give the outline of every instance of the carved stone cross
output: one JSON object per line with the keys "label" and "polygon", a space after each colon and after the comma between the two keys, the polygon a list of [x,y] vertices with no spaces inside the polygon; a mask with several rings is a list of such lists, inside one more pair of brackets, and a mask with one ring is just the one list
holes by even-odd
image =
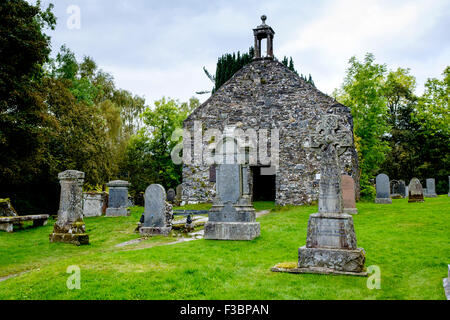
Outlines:
{"label": "carved stone cross", "polygon": [[343,206],[341,182],[341,170],[339,164],[339,156],[343,154],[347,149],[353,145],[353,137],[352,132],[339,123],[339,118],[335,115],[325,115],[319,124],[316,130],[312,136],[311,148],[317,149],[321,154],[321,174],[319,200],[319,213],[334,213],[339,214],[343,213]]}

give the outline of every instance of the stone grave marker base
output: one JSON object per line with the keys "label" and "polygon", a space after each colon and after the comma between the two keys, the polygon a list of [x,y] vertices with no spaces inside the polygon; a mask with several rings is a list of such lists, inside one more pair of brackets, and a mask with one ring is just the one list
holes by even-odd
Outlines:
{"label": "stone grave marker base", "polygon": [[375,198],[375,203],[378,204],[392,204],[392,199],[388,198],[377,198],[376,200]]}
{"label": "stone grave marker base", "polygon": [[130,210],[127,208],[107,208],[106,213],[106,217],[117,217],[126,216],[130,216]]}
{"label": "stone grave marker base", "polygon": [[408,200],[409,203],[414,203],[418,202],[421,203],[425,202],[423,196],[410,196]]}
{"label": "stone grave marker base", "polygon": [[298,274],[312,274],[335,275],[344,275],[355,276],[366,277],[368,276],[367,272],[361,272],[357,273],[353,272],[345,272],[333,270],[334,269],[316,267],[312,268],[287,268],[279,267],[278,265],[270,269],[273,272],[287,273]]}
{"label": "stone grave marker base", "polygon": [[89,243],[89,236],[86,234],[78,234],[58,233],[53,233],[49,235],[49,239],[51,243],[64,243],[73,244],[78,246],[83,245],[88,245]]}
{"label": "stone grave marker base", "polygon": [[204,239],[211,240],[222,240],[249,241],[254,239],[260,236],[260,223],[256,222],[209,222],[205,224]]}
{"label": "stone grave marker base", "polygon": [[343,273],[351,275],[358,275],[362,276],[367,275],[364,265],[365,263],[365,253],[364,249],[360,248],[353,250],[330,249],[322,248],[309,248],[305,247],[299,248],[299,263],[298,265],[299,273],[320,273],[324,271],[327,274],[341,274]]}
{"label": "stone grave marker base", "polygon": [[354,215],[358,214],[358,209],[356,208],[344,208],[344,211],[342,211],[346,214],[349,214]]}
{"label": "stone grave marker base", "polygon": [[143,236],[168,236],[170,233],[172,228],[170,227],[141,227],[139,230],[140,234]]}

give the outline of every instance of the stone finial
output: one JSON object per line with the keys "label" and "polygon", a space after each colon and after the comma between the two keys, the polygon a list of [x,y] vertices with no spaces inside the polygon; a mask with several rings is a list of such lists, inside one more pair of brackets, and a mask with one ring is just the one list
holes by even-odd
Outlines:
{"label": "stone finial", "polygon": [[267,16],[266,15],[262,15],[261,17],[262,23],[262,25],[266,25]]}
{"label": "stone finial", "polygon": [[[273,41],[275,33],[273,29],[265,23],[267,18],[264,14],[262,17],[261,15],[262,24],[253,30],[254,32],[254,43],[255,55],[254,59],[263,59],[261,58],[269,59],[274,59],[273,48]],[[262,44],[261,43],[263,39],[267,39],[267,55],[264,57],[262,57],[262,51],[261,53]]]}

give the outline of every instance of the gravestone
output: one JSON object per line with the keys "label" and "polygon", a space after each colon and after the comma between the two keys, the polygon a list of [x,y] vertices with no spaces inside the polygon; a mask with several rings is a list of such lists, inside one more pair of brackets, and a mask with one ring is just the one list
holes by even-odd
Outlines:
{"label": "gravestone", "polygon": [[105,194],[103,193],[93,193],[85,192],[87,193],[83,193],[83,213],[84,217],[97,217],[102,216],[104,204],[106,200]]}
{"label": "gravestone", "polygon": [[112,181],[107,184],[109,188],[109,196],[108,207],[106,211],[106,216],[109,217],[128,216],[130,215],[128,194],[128,188],[131,184],[126,181],[116,180],[117,181]]}
{"label": "gravestone", "polygon": [[432,198],[436,198],[437,196],[435,186],[435,179],[431,178],[429,179],[427,179],[426,182],[427,188],[426,197]]}
{"label": "gravestone", "polygon": [[144,236],[160,236],[158,235],[168,236],[172,228],[173,213],[172,206],[166,202],[166,193],[163,187],[157,184],[153,184],[147,188],[144,196],[145,206],[145,210],[140,222],[141,226],[139,229],[140,234]]}
{"label": "gravestone", "polygon": [[399,180],[398,187],[399,188],[395,191],[403,198],[407,197],[406,188],[406,186],[405,181],[401,180]]}
{"label": "gravestone", "polygon": [[408,197],[409,195],[409,186],[406,186],[405,189],[405,197]]}
{"label": "gravestone", "polygon": [[0,217],[17,217],[18,215],[16,211],[12,205],[10,200],[9,198],[7,199],[0,199]]}
{"label": "gravestone", "polygon": [[182,197],[183,187],[182,189],[182,184],[178,185],[176,189],[176,193],[175,202],[176,206],[180,206],[181,205]]}
{"label": "gravestone", "polygon": [[401,181],[393,180],[391,181],[390,182],[390,197],[393,199],[402,199],[403,197],[401,194]]}
{"label": "gravestone", "polygon": [[250,166],[238,163],[239,155],[241,155],[239,148],[239,143],[234,139],[233,134],[236,127],[232,126],[227,126],[220,146],[216,154],[220,160],[216,169],[216,196],[209,214],[209,220],[205,225],[204,238],[210,240],[252,240],[260,236],[260,224],[255,221],[256,217],[255,210],[251,202],[250,189]]}
{"label": "gravestone", "polygon": [[385,174],[381,174],[376,177],[376,196],[375,203],[380,204],[392,204],[392,200],[390,197],[390,188],[389,177]]}
{"label": "gravestone", "polygon": [[174,189],[169,189],[167,193],[167,201],[172,204],[174,203],[176,195],[176,193]]}
{"label": "gravestone", "polygon": [[424,194],[422,186],[420,182],[417,178],[413,178],[410,183],[408,188],[409,190],[409,194],[408,201],[409,203],[420,202],[424,202]]}
{"label": "gravestone", "polygon": [[445,293],[447,300],[450,300],[450,265],[448,265],[448,277],[443,280],[443,282]]}
{"label": "gravestone", "polygon": [[450,176],[448,177],[449,179],[449,190],[448,197],[450,197]]}
{"label": "gravestone", "polygon": [[336,115],[325,115],[316,130],[311,146],[320,152],[322,161],[321,168],[319,203],[319,212],[310,216],[308,226],[306,246],[299,249],[299,257],[298,268],[294,271],[299,273],[342,274],[366,276],[365,267],[365,250],[357,247],[357,243],[352,216],[343,212],[343,202],[341,180],[341,169],[339,163],[339,156],[345,152],[347,147],[353,146],[353,133],[340,123]]}
{"label": "gravestone", "polygon": [[54,227],[53,233],[49,235],[50,242],[58,242],[69,243],[77,245],[82,245],[89,244],[89,237],[86,233],[85,224],[83,220],[82,188],[84,180],[85,173],[77,171],[70,170],[60,173],[58,176],[61,185],[60,206],[58,213],[58,217]]}
{"label": "gravestone", "polygon": [[355,186],[354,181],[352,177],[348,175],[342,175],[342,193],[343,197],[344,213],[351,214],[358,214],[358,211],[356,207],[355,192]]}

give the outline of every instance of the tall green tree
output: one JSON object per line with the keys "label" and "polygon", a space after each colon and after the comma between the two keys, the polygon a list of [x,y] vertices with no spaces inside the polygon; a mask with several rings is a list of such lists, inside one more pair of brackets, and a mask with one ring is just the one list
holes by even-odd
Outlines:
{"label": "tall green tree", "polygon": [[128,146],[127,151],[126,164],[124,168],[128,173],[132,184],[131,190],[134,195],[144,191],[147,186],[151,183],[158,183],[167,188],[174,188],[181,183],[182,175],[182,165],[178,165],[173,163],[171,155],[172,151],[179,142],[172,139],[172,136],[176,129],[181,129],[185,120],[192,110],[199,106],[199,101],[193,97],[189,102],[181,103],[176,100],[163,98],[155,102],[153,108],[149,108],[142,114],[142,118],[144,125],[137,135],[133,136]]}
{"label": "tall green tree", "polygon": [[357,137],[357,146],[361,173],[360,177],[361,195],[364,197],[373,197],[375,191],[372,185],[371,180],[378,171],[386,156],[389,151],[389,144],[384,138],[390,131],[388,120],[388,105],[387,100],[384,94],[385,86],[385,77],[387,70],[386,66],[375,63],[375,57],[371,54],[367,54],[363,61],[358,61],[356,57],[352,57],[349,62],[350,65],[343,83],[341,90],[335,93],[337,100],[350,108],[354,121],[354,133]]}
{"label": "tall green tree", "polygon": [[7,186],[30,182],[39,171],[39,165],[44,155],[43,146],[46,138],[41,129],[47,125],[48,116],[45,104],[39,93],[42,86],[42,78],[43,74],[42,65],[48,61],[50,50],[50,38],[44,33],[46,29],[54,29],[56,19],[51,11],[54,6],[50,5],[46,10],[41,9],[39,0],[34,6],[23,0],[9,0],[0,2],[0,150],[0,186]]}

